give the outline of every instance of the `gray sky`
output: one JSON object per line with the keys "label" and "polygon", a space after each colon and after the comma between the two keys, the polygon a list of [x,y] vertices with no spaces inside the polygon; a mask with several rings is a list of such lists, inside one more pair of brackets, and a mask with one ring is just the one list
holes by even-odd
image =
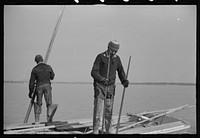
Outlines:
{"label": "gray sky", "polygon": [[[120,49],[117,53],[121,59],[126,73],[129,56],[133,56],[129,72],[129,78],[130,82],[184,82],[195,83],[196,75],[196,5],[169,5],[150,6],[146,5],[114,6],[103,5],[99,6],[73,6],[67,5],[55,40],[53,46],[48,62],[52,67],[56,75],[54,81],[87,82],[92,82],[93,80],[90,73],[93,63],[97,55],[107,49],[107,45],[110,40],[118,40],[120,44]],[[4,80],[29,80],[31,70],[35,65],[34,58],[37,53],[45,56],[55,25],[57,21],[61,6],[42,6],[38,5],[33,6],[27,5],[22,6],[18,5],[8,5],[4,7]],[[117,83],[119,81],[117,76]]]}

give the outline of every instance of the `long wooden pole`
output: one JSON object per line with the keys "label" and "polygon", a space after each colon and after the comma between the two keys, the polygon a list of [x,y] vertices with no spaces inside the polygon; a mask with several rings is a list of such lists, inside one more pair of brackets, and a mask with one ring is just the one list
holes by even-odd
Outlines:
{"label": "long wooden pole", "polygon": [[[107,85],[104,99],[104,104],[103,113],[102,126],[102,135],[104,131],[105,114],[105,111],[106,99],[108,91],[108,87]],[[107,75],[107,80],[109,80],[110,64],[110,51],[108,51],[108,62]]]}
{"label": "long wooden pole", "polygon": [[61,10],[59,14],[59,17],[53,32],[50,43],[49,42],[49,47],[48,47],[44,61],[46,64],[49,57],[53,44],[58,30],[62,17],[64,12],[65,6],[61,9]]}
{"label": "long wooden pole", "polygon": [[[53,43],[55,39],[56,34],[59,27],[59,23],[60,24],[64,11],[65,7],[65,5],[61,10],[59,14],[59,17],[56,25],[54,29],[52,37],[48,48],[46,54],[44,61],[44,63],[47,63],[49,57],[53,44]],[[29,105],[24,121],[24,123],[27,123],[29,118],[32,107],[34,102],[36,93],[35,94],[35,90],[34,88],[33,96],[29,104]]]}
{"label": "long wooden pole", "polygon": [[[169,110],[165,112],[157,115],[151,118],[148,118],[136,123],[131,124],[126,126],[119,129],[119,131],[122,131],[135,126],[139,124],[141,124],[148,121],[151,121],[159,117],[169,114],[176,112],[185,108],[189,106],[187,105],[182,106],[177,108],[171,109],[167,109]],[[150,113],[152,113],[151,111]]]}
{"label": "long wooden pole", "polygon": [[[31,112],[32,106],[33,106],[34,100],[36,95],[35,93],[35,88],[34,88],[33,96],[29,104],[29,106],[23,123],[27,123],[30,115],[30,112]],[[36,87],[36,86],[35,86]]]}
{"label": "long wooden pole", "polygon": [[[118,127],[119,129],[121,115],[123,103],[125,93],[125,89],[126,89],[124,86],[123,91],[121,102],[119,114],[118,121],[116,129],[116,135],[118,132]],[[126,79],[128,78],[129,68],[130,67],[131,55],[129,58],[128,66],[127,70]]]}

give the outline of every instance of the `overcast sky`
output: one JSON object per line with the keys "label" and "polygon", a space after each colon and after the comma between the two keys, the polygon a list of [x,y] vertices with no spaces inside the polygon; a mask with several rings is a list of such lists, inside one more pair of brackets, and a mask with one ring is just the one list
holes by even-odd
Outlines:
{"label": "overcast sky", "polygon": [[[93,63],[98,54],[107,50],[107,45],[110,40],[118,40],[120,44],[120,48],[117,54],[120,56],[126,73],[129,55],[132,59],[128,77],[131,82],[182,82],[195,83],[196,77],[196,5],[154,5],[150,6],[146,5],[114,6],[103,5],[99,6],[80,6],[66,5],[63,17],[58,30],[48,62],[52,67],[56,75],[54,81],[81,82],[92,82],[93,80],[90,74]],[[26,5],[22,6],[18,5],[8,5],[4,7],[4,80],[29,80],[30,74],[32,69],[36,64],[33,59],[37,53],[45,56],[61,7],[60,5],[54,6]],[[117,76],[117,83],[119,81]]]}

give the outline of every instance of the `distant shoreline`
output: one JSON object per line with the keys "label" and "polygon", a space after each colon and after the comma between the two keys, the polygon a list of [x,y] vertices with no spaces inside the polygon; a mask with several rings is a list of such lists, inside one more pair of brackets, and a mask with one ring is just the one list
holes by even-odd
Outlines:
{"label": "distant shoreline", "polygon": [[[135,83],[130,82],[131,85],[197,85],[194,83],[190,83],[176,82],[133,82]],[[52,84],[93,84],[93,82],[61,82],[63,81],[59,82],[60,81],[54,82],[53,80]],[[8,81],[4,81],[4,83],[28,83],[28,81],[10,81],[6,80]],[[116,83],[117,85],[121,83]]]}

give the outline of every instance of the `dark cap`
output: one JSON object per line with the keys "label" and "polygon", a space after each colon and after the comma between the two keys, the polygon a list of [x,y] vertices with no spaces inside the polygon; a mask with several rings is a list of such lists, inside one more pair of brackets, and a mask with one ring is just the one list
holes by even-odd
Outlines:
{"label": "dark cap", "polygon": [[38,63],[39,62],[43,62],[43,57],[40,55],[36,55],[35,57],[35,61]]}

